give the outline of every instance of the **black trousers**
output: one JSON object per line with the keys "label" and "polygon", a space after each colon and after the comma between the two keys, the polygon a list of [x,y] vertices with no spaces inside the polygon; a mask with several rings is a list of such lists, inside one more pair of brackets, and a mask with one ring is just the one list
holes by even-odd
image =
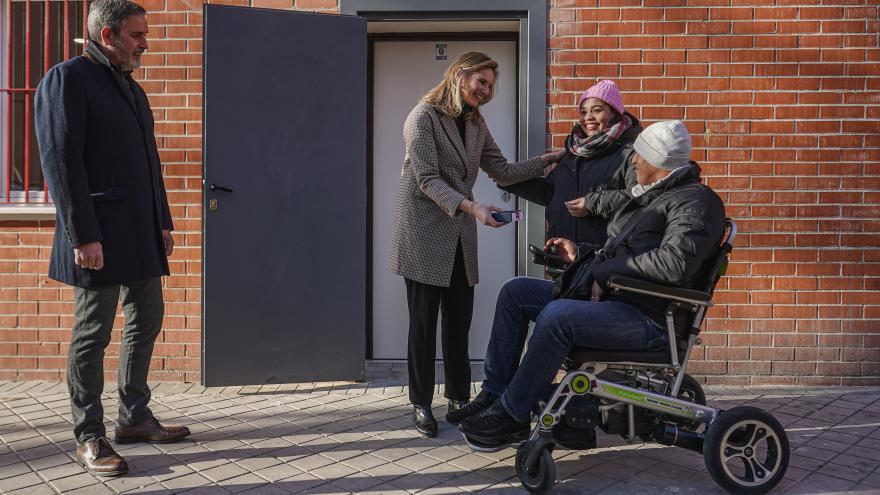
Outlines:
{"label": "black trousers", "polygon": [[104,386],[104,361],[105,349],[110,342],[114,318],[121,298],[125,324],[122,328],[117,385],[119,397],[118,422],[123,425],[134,425],[151,418],[152,414],[148,406],[151,394],[147,379],[154,343],[161,329],[164,312],[161,278],[157,277],[141,282],[88,289],[75,287],[75,318],[68,358],[68,381],[75,436],[78,443],[106,435],[101,397]]}
{"label": "black trousers", "polygon": [[471,372],[468,348],[469,332],[473,311],[474,287],[468,284],[460,243],[456,252],[450,287],[433,286],[405,278],[410,319],[408,345],[409,398],[413,405],[429,406],[433,399],[435,379],[436,336],[438,313],[442,311],[441,328],[441,338],[446,386],[445,398],[462,401],[470,399]]}

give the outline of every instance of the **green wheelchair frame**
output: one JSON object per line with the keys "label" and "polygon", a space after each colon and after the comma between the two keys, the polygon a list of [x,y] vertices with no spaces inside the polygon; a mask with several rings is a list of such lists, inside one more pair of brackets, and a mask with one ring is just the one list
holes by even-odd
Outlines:
{"label": "green wheelchair frame", "polygon": [[[681,447],[703,454],[706,468],[717,484],[731,493],[753,495],[767,493],[784,477],[789,461],[789,444],[784,428],[772,415],[755,407],[739,406],[725,411],[706,405],[705,395],[698,382],[685,373],[694,346],[700,344],[699,333],[707,309],[712,306],[712,294],[719,279],[725,273],[736,232],[736,223],[726,218],[726,235],[705,273],[711,274],[705,292],[669,287],[634,279],[618,278],[610,281],[612,291],[643,294],[670,300],[665,316],[670,342],[679,342],[675,333],[674,316],[679,310],[693,313],[682,360],[677,345],[670,345],[668,351],[621,352],[582,348],[572,349],[565,364],[566,374],[556,386],[553,394],[542,407],[528,439],[518,445],[515,462],[517,474],[524,487],[532,493],[543,494],[551,490],[555,480],[555,467],[551,452],[559,442],[554,437],[554,428],[565,420],[566,408],[573,398],[591,396],[596,402],[596,425],[605,429],[611,415],[626,416],[625,432],[618,432],[630,443],[640,440]],[[475,450],[487,450],[468,441]]]}

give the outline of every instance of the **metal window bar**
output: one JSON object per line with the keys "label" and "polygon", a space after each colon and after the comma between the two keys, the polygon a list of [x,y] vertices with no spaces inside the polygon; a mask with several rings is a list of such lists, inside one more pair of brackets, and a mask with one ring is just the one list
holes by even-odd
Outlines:
{"label": "metal window bar", "polygon": [[5,118],[0,119],[0,125],[5,125],[5,132],[0,132],[5,138],[5,161],[0,169],[5,180],[0,184],[0,204],[31,204],[39,202],[46,203],[50,201],[47,186],[40,169],[33,124],[33,97],[40,78],[55,64],[79,54],[81,46],[70,42],[86,39],[88,0],[5,0],[6,27],[5,36],[7,62],[5,87],[0,87],[0,99],[5,92]]}

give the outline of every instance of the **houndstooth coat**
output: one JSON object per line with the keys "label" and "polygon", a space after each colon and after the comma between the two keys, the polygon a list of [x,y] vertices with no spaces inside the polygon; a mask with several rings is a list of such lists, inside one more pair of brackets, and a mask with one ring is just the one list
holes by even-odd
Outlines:
{"label": "houndstooth coat", "polygon": [[457,244],[461,241],[468,283],[472,286],[478,283],[477,225],[474,217],[457,209],[463,199],[473,200],[472,190],[480,167],[502,186],[543,175],[543,162],[537,157],[517,163],[508,163],[492,137],[486,124],[467,121],[465,133],[466,151],[454,119],[437,111],[427,103],[419,103],[410,113],[404,124],[405,157],[400,179],[391,251],[388,269],[406,278],[430,285],[446,287],[450,284]]}

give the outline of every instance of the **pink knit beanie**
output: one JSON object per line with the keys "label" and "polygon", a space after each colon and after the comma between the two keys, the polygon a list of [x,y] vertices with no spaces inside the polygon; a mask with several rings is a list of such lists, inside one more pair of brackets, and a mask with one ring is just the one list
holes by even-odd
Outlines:
{"label": "pink knit beanie", "polygon": [[589,98],[597,98],[603,101],[615,109],[618,113],[623,114],[625,110],[618,86],[612,80],[602,80],[582,93],[578,100],[577,105],[579,109],[583,101]]}

